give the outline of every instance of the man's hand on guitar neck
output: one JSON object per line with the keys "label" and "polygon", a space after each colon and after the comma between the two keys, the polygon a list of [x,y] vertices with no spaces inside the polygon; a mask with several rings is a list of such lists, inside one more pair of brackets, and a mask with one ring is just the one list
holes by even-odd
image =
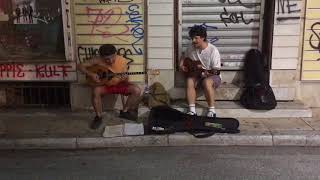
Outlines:
{"label": "man's hand on guitar neck", "polygon": [[219,70],[215,69],[211,69],[213,70],[204,70],[201,74],[201,76],[205,78],[213,75],[219,75],[220,74]]}
{"label": "man's hand on guitar neck", "polygon": [[210,76],[211,74],[206,70],[204,70],[203,72],[202,70],[201,77],[205,78]]}
{"label": "man's hand on guitar neck", "polygon": [[99,83],[101,82],[98,75],[95,73],[88,73],[88,75],[94,82]]}

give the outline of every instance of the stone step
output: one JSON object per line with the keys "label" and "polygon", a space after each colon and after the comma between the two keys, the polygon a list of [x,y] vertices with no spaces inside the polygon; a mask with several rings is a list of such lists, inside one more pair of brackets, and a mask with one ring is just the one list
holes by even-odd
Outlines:
{"label": "stone step", "polygon": [[[279,118],[308,117],[312,117],[312,110],[304,105],[303,103],[295,101],[293,102],[279,102],[276,108],[272,110],[252,110],[246,109],[241,106],[238,101],[217,101],[215,105],[216,107],[216,112],[219,117],[223,117],[246,118]],[[207,109],[207,105],[205,101],[197,101],[196,108],[197,114],[201,115],[205,115]],[[172,107],[180,111],[185,112],[188,106],[185,102],[178,101],[173,103]],[[147,108],[140,108],[139,113],[141,117],[150,110]]]}
{"label": "stone step", "polygon": [[[215,98],[217,100],[221,100],[225,101],[230,100],[239,100],[244,88],[238,87],[234,85],[230,84],[223,84],[218,88],[217,88]],[[295,98],[295,88],[293,87],[272,87],[274,93],[277,100],[280,101],[293,101]],[[185,89],[183,88],[174,88],[170,90],[169,91],[170,95],[172,99],[184,99],[185,97]],[[200,89],[197,94],[198,95],[197,100],[204,100],[205,98]]]}

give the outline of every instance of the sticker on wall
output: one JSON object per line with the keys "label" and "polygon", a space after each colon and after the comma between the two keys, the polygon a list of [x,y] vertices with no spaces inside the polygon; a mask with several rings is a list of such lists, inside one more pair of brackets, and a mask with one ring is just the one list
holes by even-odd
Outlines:
{"label": "sticker on wall", "polygon": [[13,13],[14,19],[14,24],[37,24],[37,21],[35,17],[36,13],[35,2],[35,0],[12,0]]}
{"label": "sticker on wall", "polygon": [[306,10],[306,17],[304,33],[304,45],[303,52],[302,73],[302,80],[320,80],[320,1],[318,0],[309,0],[307,1]]}

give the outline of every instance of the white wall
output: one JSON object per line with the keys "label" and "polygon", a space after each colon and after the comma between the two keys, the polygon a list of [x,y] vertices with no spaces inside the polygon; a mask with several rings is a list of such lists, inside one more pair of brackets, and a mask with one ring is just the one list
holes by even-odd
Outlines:
{"label": "white wall", "polygon": [[[300,0],[275,0],[275,10],[274,29],[273,44],[272,67],[271,69],[274,70],[280,69],[281,70],[293,70],[297,69],[298,64],[299,56],[301,33],[301,19],[304,5],[304,1]],[[281,3],[284,3],[284,8],[282,9]],[[283,18],[294,18],[286,20]],[[299,12],[292,12],[294,11],[301,11]]]}
{"label": "white wall", "polygon": [[173,61],[174,57],[174,5],[172,0],[149,0],[148,3],[148,47],[147,51],[148,57],[148,69],[174,69],[174,65]]}
{"label": "white wall", "polygon": [[302,30],[303,24],[304,4],[304,0],[275,0],[275,13],[274,24],[273,41],[272,58],[270,76],[270,83],[273,88],[285,88],[287,92],[286,94],[291,94],[286,96],[286,100],[298,100],[297,89],[297,81],[300,81],[300,73],[299,73],[301,58]]}

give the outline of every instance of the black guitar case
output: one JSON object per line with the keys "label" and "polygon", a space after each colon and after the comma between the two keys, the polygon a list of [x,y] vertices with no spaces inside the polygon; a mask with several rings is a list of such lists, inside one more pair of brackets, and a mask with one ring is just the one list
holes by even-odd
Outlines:
{"label": "black guitar case", "polygon": [[146,134],[171,134],[177,132],[188,132],[198,138],[202,138],[211,136],[216,133],[239,133],[239,121],[234,118],[226,118],[199,116],[189,115],[185,113],[179,111],[168,106],[158,106],[151,109],[148,120],[148,123],[146,127]]}

